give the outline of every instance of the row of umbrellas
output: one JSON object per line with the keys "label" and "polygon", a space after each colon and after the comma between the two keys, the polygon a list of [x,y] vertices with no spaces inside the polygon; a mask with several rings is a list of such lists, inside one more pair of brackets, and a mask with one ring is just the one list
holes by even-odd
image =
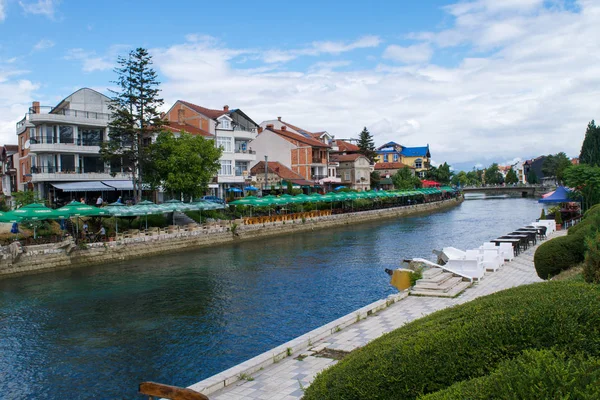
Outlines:
{"label": "row of umbrellas", "polygon": [[18,209],[4,213],[0,213],[0,222],[16,222],[36,220],[58,219],[62,219],[74,217],[114,216],[118,217],[133,216],[140,216],[165,213],[177,211],[194,211],[213,210],[225,208],[222,204],[205,201],[198,201],[190,203],[184,203],[178,200],[170,200],[160,205],[147,201],[143,201],[134,206],[127,206],[121,203],[112,203],[103,208],[99,208],[74,201],[58,209],[51,209],[40,203],[29,204]]}
{"label": "row of umbrellas", "polygon": [[293,196],[287,194],[277,197],[272,195],[268,195],[261,198],[253,196],[249,196],[230,202],[230,204],[237,205],[264,206],[323,202],[353,201],[359,199],[369,199],[399,197],[411,197],[421,195],[425,195],[442,194],[444,190],[433,188],[424,188],[420,189],[407,191],[386,191],[382,190],[378,191],[356,192],[344,192],[338,193],[330,192],[324,195],[316,193],[309,195],[301,194]]}

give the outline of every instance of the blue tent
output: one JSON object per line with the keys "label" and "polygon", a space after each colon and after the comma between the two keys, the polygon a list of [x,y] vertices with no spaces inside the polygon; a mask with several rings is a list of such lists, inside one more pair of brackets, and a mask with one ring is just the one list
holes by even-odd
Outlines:
{"label": "blue tent", "polygon": [[253,186],[248,186],[243,188],[245,189],[243,190],[250,191],[258,191],[258,188],[257,188]]}
{"label": "blue tent", "polygon": [[231,192],[242,192],[242,190],[236,187],[231,187],[233,188],[230,188],[226,191]]}
{"label": "blue tent", "polygon": [[553,194],[545,198],[538,200],[539,203],[559,203],[570,202],[574,200],[568,196],[571,190],[560,185]]}
{"label": "blue tent", "polygon": [[343,186],[338,186],[333,189],[336,191],[341,189],[345,189],[347,187]]}

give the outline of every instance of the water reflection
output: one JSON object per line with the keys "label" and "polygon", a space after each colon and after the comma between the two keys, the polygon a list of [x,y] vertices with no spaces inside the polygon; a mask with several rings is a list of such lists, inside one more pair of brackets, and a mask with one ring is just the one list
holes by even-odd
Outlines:
{"label": "water reflection", "polygon": [[511,198],[466,201],[458,208],[438,213],[259,240],[142,260],[49,273],[0,281],[0,392],[7,398],[81,398],[83,393],[92,398],[135,398],[138,382],[149,380],[184,386],[221,371],[393,292],[383,268],[398,268],[401,259],[415,257],[433,258],[431,251],[446,246],[464,248],[477,246],[484,240],[498,236],[536,218],[540,208],[534,200]]}

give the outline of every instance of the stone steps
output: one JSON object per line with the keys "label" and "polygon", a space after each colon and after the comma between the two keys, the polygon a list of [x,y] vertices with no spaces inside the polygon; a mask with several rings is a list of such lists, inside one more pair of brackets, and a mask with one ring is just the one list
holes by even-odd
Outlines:
{"label": "stone steps", "polygon": [[410,295],[440,297],[455,297],[471,285],[471,282],[463,281],[463,278],[448,272],[444,272],[441,268],[431,268],[423,271],[423,278],[418,280],[415,285],[410,291]]}

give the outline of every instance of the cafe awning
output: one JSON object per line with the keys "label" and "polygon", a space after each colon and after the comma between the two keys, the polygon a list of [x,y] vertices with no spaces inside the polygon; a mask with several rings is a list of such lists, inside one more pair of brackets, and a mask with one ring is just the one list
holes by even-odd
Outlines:
{"label": "cafe awning", "polygon": [[110,191],[114,190],[113,188],[108,186],[104,184],[100,181],[79,181],[81,182],[59,183],[52,183],[52,186],[65,192],[78,192],[101,191]]}

